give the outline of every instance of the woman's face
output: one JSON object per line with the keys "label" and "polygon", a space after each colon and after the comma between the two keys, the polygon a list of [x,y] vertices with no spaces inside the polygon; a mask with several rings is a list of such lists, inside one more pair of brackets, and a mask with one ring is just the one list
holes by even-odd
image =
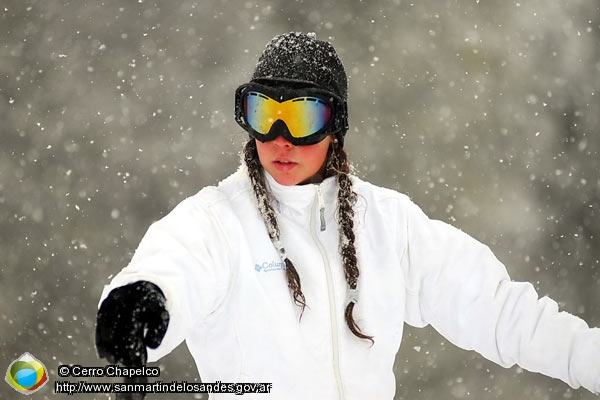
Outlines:
{"label": "woman's face", "polygon": [[257,149],[260,162],[265,169],[279,184],[288,186],[319,181],[324,171],[325,162],[329,146],[332,141],[332,135],[328,136],[320,142],[313,145],[299,146],[295,146],[281,135],[272,141],[262,142],[256,140]]}

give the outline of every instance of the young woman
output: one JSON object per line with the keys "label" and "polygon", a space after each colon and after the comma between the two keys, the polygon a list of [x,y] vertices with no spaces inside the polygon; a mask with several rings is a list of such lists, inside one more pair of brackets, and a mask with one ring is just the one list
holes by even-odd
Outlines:
{"label": "young woman", "polygon": [[575,387],[583,386],[591,391],[600,392],[600,329],[590,329],[583,320],[559,310],[555,301],[539,298],[531,284],[512,282],[505,269],[486,246],[443,222],[431,220],[403,194],[369,184],[351,175],[343,146],[347,128],[347,79],[341,62],[330,44],[300,32],[276,36],[262,53],[250,82],[236,89],[235,119],[249,134],[241,168],[215,187],[207,187],[178,205],[170,214],[150,227],[128,267],[122,270],[105,289],[98,316],[97,345],[99,356],[128,365],[145,364],[147,346],[149,360],[158,360],[186,340],[204,382],[272,382],[271,394],[258,394],[257,398],[313,399],[393,399],[395,391],[394,360],[401,341],[404,322],[420,327],[430,324],[455,345],[477,351],[485,357],[507,367],[517,363],[524,368],[558,378]]}

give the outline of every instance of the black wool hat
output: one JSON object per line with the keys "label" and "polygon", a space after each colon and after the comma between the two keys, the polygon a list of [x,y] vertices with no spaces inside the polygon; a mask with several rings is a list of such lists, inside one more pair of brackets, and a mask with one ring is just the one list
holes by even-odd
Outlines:
{"label": "black wool hat", "polygon": [[[316,87],[330,92],[338,96],[344,102],[343,119],[347,122],[347,77],[344,67],[333,46],[328,42],[316,39],[315,35],[298,32],[289,32],[274,37],[267,45],[260,57],[251,80],[255,82],[269,84],[295,84]],[[347,128],[347,125],[337,136],[342,145]]]}
{"label": "black wool hat", "polygon": [[273,80],[278,81],[287,81],[310,84],[329,91],[335,94],[345,101],[347,100],[347,78],[344,68],[333,47],[330,43],[316,39],[314,34],[308,34],[297,32],[291,32],[284,34],[278,35],[269,42],[259,59],[252,78],[253,81]]}

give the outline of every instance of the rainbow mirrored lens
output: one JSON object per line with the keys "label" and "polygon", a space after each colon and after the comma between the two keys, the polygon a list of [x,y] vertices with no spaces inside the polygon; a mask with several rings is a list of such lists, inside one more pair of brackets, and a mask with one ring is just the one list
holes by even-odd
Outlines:
{"label": "rainbow mirrored lens", "polygon": [[252,91],[246,94],[245,99],[245,112],[247,121],[251,128],[260,134],[266,135],[277,120],[282,120],[286,125],[292,137],[299,138],[307,137],[320,131],[326,126],[331,117],[331,107],[320,98],[307,96],[294,98],[281,103],[261,93]]}

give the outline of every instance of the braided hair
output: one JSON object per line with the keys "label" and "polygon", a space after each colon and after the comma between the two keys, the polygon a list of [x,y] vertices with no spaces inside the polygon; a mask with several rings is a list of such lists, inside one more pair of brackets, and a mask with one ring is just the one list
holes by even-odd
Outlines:
{"label": "braided hair", "polygon": [[[355,321],[353,315],[354,306],[358,300],[357,289],[359,274],[355,245],[354,222],[354,211],[353,206],[356,202],[357,196],[352,187],[352,182],[349,175],[350,167],[346,153],[340,144],[333,141],[328,151],[325,176],[336,176],[339,188],[338,193],[338,216],[339,248],[349,292],[349,301],[345,309],[345,320],[350,331],[357,337],[374,343],[373,337],[363,333]],[[259,160],[255,139],[250,139],[245,145],[243,155],[252,187],[258,203],[258,207],[272,242],[285,264],[288,285],[295,304],[301,308],[300,318],[307,305],[305,297],[302,291],[300,277],[293,263],[287,256],[280,237],[280,231],[275,212],[270,201],[271,197],[266,185],[263,172],[263,168]]]}

